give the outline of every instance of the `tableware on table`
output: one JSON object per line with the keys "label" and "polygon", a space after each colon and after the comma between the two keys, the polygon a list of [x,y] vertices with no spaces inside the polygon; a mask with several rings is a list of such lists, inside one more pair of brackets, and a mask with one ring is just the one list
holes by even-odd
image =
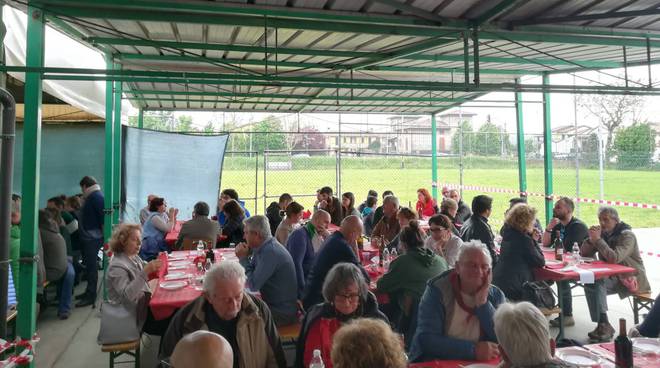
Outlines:
{"label": "tableware on table", "polygon": [[545,263],[546,265],[553,266],[563,265],[563,263],[562,261],[554,260],[546,260]]}
{"label": "tableware on table", "polygon": [[556,354],[557,358],[567,363],[580,367],[591,367],[600,365],[602,361],[600,357],[588,351],[577,348],[565,348],[557,351]]}
{"label": "tableware on table", "polygon": [[168,267],[168,270],[184,270],[188,268],[188,266],[186,265],[173,265]]}
{"label": "tableware on table", "polygon": [[643,353],[660,354],[660,339],[654,338],[638,337],[640,338],[632,338],[633,349]]}
{"label": "tableware on table", "polygon": [[554,248],[546,247],[542,247],[544,246],[540,247],[542,252],[553,252],[554,254]]}
{"label": "tableware on table", "polygon": [[169,267],[171,268],[172,267],[186,266],[187,267],[190,263],[191,262],[183,261],[176,261],[174,262],[170,262],[168,266]]}
{"label": "tableware on table", "polygon": [[465,366],[462,367],[467,368],[494,368],[498,366],[484,363],[476,363]]}
{"label": "tableware on table", "polygon": [[187,285],[187,282],[184,280],[179,280],[175,281],[168,281],[162,282],[159,284],[160,288],[171,291],[181,289]]}
{"label": "tableware on table", "polygon": [[179,271],[175,272],[171,272],[164,276],[164,279],[170,281],[168,280],[173,280],[182,279],[187,277],[186,273]]}
{"label": "tableware on table", "polygon": [[186,260],[187,256],[185,255],[170,255],[172,254],[168,255],[168,260],[171,261],[182,261]]}
{"label": "tableware on table", "polygon": [[591,263],[595,261],[595,258],[589,257],[580,257],[580,260],[585,263]]}

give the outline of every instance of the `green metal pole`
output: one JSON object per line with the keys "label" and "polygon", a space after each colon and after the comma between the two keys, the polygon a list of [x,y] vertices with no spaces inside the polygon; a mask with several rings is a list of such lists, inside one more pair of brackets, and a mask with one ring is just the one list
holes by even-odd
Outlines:
{"label": "green metal pole", "polygon": [[431,114],[432,144],[432,194],[433,198],[437,201],[438,197],[438,172],[437,149],[437,126],[435,114]]}
{"label": "green metal pole", "polygon": [[[122,82],[115,82],[114,99],[114,150],[113,169],[114,173],[113,190],[114,194],[113,199],[113,224],[118,224],[120,220],[121,182],[121,139],[122,135],[121,122],[121,108],[123,88]],[[121,68],[116,63],[115,68]]]}
{"label": "green metal pole", "polygon": [[[20,263],[20,281],[18,296],[18,318],[17,335],[29,339],[34,334],[36,327],[36,310],[35,312],[37,282],[36,263],[31,261],[44,262],[38,256],[37,246],[38,242],[38,204],[40,184],[41,113],[42,95],[42,82],[40,73],[30,72],[25,74],[24,118],[23,170],[22,179],[22,205],[20,257],[25,261]],[[43,67],[44,61],[44,48],[45,34],[44,17],[42,11],[29,5],[28,12],[26,66]]]}
{"label": "green metal pole", "polygon": [[[552,197],[553,191],[553,181],[552,158],[552,141],[551,120],[551,116],[550,93],[544,91],[543,96],[543,131],[544,153],[544,170],[545,196],[545,207],[546,223],[547,225],[552,217],[553,201]],[[543,85],[549,85],[549,76],[545,73],[543,76]]]}
{"label": "green metal pole", "polygon": [[[110,237],[112,232],[113,216],[112,206],[114,202],[114,134],[113,107],[114,93],[113,89],[114,85],[113,81],[109,80],[106,83],[106,109],[105,124],[104,181],[104,238],[106,243]],[[107,289],[105,284],[108,261],[105,251],[103,252],[103,276],[101,281],[103,293],[103,300],[107,300]],[[105,57],[106,67],[109,70],[114,67],[112,57],[107,53]]]}
{"label": "green metal pole", "polygon": [[142,129],[144,124],[144,113],[142,108],[140,108],[138,114],[138,128]]}
{"label": "green metal pole", "polygon": [[[526,164],[525,141],[524,133],[522,93],[516,91],[515,96],[517,128],[517,146],[518,162],[519,184],[520,197],[527,197]],[[516,83],[520,83],[520,80],[516,78]]]}

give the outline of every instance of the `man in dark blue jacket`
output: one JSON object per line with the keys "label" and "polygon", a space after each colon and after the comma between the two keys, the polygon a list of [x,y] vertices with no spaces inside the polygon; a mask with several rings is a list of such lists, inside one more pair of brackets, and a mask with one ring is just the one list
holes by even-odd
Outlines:
{"label": "man in dark blue jacket", "polygon": [[369,274],[361,267],[356,251],[357,251],[356,242],[362,233],[362,221],[356,216],[352,215],[345,218],[341,223],[340,229],[326,239],[326,241],[317,255],[308,278],[303,295],[303,307],[307,310],[314,305],[323,302],[323,298],[321,292],[326,275],[335,264],[343,262],[352,263],[358,265],[363,272],[366,281],[369,282]]}
{"label": "man in dark blue jacket", "polygon": [[82,307],[94,304],[97,296],[98,266],[97,258],[98,252],[103,244],[104,204],[104,197],[100,187],[94,177],[86,176],[80,180],[80,185],[84,201],[81,212],[80,240],[82,244],[82,251],[83,261],[86,267],[87,286],[84,293],[75,297],[80,300],[75,307]]}

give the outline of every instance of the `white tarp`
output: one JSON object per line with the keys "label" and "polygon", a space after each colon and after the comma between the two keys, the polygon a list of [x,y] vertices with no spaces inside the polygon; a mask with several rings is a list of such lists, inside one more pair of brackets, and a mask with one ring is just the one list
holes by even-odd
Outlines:
{"label": "white tarp", "polygon": [[[47,26],[45,37],[45,59],[44,66],[51,67],[105,69],[105,62],[103,56],[98,52]],[[87,112],[105,118],[105,81],[73,81],[43,80],[43,91],[69,104]],[[6,60],[6,64],[10,66],[25,66],[27,17],[25,13],[5,5],[3,11],[3,20],[7,29],[7,33],[4,40]],[[122,103],[122,121],[126,121],[129,111],[132,107],[125,99]],[[24,82],[25,78],[24,73],[8,73],[13,77]]]}

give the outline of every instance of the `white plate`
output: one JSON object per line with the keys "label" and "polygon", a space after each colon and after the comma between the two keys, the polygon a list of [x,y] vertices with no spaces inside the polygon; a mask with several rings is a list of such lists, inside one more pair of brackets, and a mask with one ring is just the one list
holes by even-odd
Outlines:
{"label": "white plate", "polygon": [[169,255],[168,258],[169,260],[174,261],[179,261],[184,260],[188,257],[186,255],[182,255],[178,254],[180,255]]}
{"label": "white plate", "polygon": [[184,265],[173,265],[168,267],[168,270],[183,270],[188,268],[188,266]]}
{"label": "white plate", "polygon": [[465,368],[493,368],[498,366],[496,365],[494,365],[482,363],[474,363],[476,364],[472,364],[465,366],[463,367]]}
{"label": "white plate", "polygon": [[559,265],[564,263],[562,261],[554,260],[546,260],[545,263],[547,265]]}
{"label": "white plate", "polygon": [[557,358],[567,363],[572,364],[579,367],[590,367],[599,365],[601,363],[601,359],[597,356],[587,351],[576,348],[566,348],[557,351],[556,354]]}
{"label": "white plate", "polygon": [[660,354],[660,339],[648,338],[641,337],[639,338],[632,338],[633,348],[643,353],[649,353]]}
{"label": "white plate", "polygon": [[167,280],[173,280],[185,278],[187,277],[186,273],[178,271],[176,272],[171,272],[166,275],[165,275],[164,279]]}
{"label": "white plate", "polygon": [[173,262],[169,263],[169,267],[174,267],[187,266],[192,263],[191,262],[181,261],[175,261],[177,262]]}
{"label": "white plate", "polygon": [[182,288],[186,286],[188,282],[181,280],[177,281],[170,281],[162,282],[158,285],[162,288],[166,290],[177,290]]}
{"label": "white plate", "polygon": [[595,261],[595,258],[589,257],[580,257],[580,260],[587,263],[590,263]]}

